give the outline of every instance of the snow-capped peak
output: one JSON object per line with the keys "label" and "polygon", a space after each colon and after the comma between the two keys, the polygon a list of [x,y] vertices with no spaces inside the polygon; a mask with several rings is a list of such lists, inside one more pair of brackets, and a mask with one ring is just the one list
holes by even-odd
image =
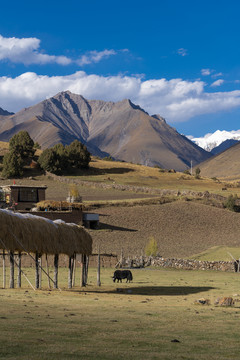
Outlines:
{"label": "snow-capped peak", "polygon": [[213,133],[209,133],[207,134],[203,137],[195,138],[191,136],[188,136],[188,138],[204,149],[209,152],[214,148],[218,146],[223,142],[229,139],[240,140],[240,130],[226,131],[224,131],[218,130]]}

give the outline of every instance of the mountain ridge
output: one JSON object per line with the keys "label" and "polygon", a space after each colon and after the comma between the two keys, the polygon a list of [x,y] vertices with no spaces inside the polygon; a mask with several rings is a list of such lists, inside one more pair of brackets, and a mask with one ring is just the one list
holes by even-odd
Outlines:
{"label": "mountain ridge", "polygon": [[69,91],[59,93],[33,106],[21,110],[15,114],[2,118],[0,122],[0,140],[7,141],[20,129],[28,131],[31,137],[41,145],[43,149],[54,145],[58,142],[68,145],[74,138],[85,144],[94,155],[104,156],[109,155],[117,159],[152,166],[156,165],[166,168],[171,168],[182,171],[189,167],[191,160],[196,164],[206,159],[211,155],[199,147],[184,136],[180,135],[176,130],[167,124],[165,120],[159,115],[150,116],[144,109],[127,99],[115,103],[101,100],[87,100],[82,95],[73,94]]}

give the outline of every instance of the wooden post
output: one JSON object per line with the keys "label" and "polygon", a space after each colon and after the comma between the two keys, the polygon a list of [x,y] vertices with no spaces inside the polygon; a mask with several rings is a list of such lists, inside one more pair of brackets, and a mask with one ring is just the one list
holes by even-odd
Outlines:
{"label": "wooden post", "polygon": [[69,289],[72,288],[72,256],[69,256],[69,264],[68,269],[69,267],[68,280],[68,287]]}
{"label": "wooden post", "polygon": [[74,254],[73,257],[72,270],[73,268],[72,272],[73,270],[72,284],[73,288],[75,286],[75,282],[76,270],[76,254]]}
{"label": "wooden post", "polygon": [[21,288],[21,252],[18,252],[18,271],[17,284],[18,288]]}
{"label": "wooden post", "polygon": [[41,253],[39,260],[39,268],[40,266],[39,273],[39,287],[42,288],[42,255]]}
{"label": "wooden post", "polygon": [[55,254],[54,259],[54,288],[57,289],[58,287],[58,269],[59,255],[57,254]]}
{"label": "wooden post", "polygon": [[10,288],[14,288],[14,252],[10,251],[9,256],[10,260],[9,258],[10,262]]}
{"label": "wooden post", "polygon": [[85,276],[86,268],[86,255],[82,254],[82,272],[81,281],[81,285],[82,287],[86,286]]}
{"label": "wooden post", "polygon": [[35,271],[36,269],[35,274],[35,285],[36,289],[39,289],[39,256],[38,252],[36,252],[35,257]]}
{"label": "wooden post", "polygon": [[3,288],[7,287],[6,286],[6,271],[5,256],[5,250],[3,250]]}
{"label": "wooden post", "polygon": [[89,260],[89,256],[86,256],[86,264],[85,279],[85,283],[87,286],[88,272]]}
{"label": "wooden post", "polygon": [[124,267],[123,266],[123,258],[124,260],[123,255],[123,247],[121,250],[121,255],[120,264],[120,268]]}
{"label": "wooden post", "polygon": [[50,279],[49,275],[49,271],[48,258],[47,254],[45,254],[46,258],[46,266],[47,272],[48,282],[49,290],[51,287]]}
{"label": "wooden post", "polygon": [[100,245],[98,248],[98,257],[97,272],[97,286],[101,286],[100,273],[100,269],[101,265],[100,260],[101,262],[100,253]]}

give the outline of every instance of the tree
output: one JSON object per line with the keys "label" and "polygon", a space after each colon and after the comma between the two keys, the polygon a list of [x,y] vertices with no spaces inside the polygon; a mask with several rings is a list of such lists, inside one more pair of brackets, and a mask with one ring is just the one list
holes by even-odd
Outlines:
{"label": "tree", "polygon": [[195,177],[196,179],[200,179],[200,175],[201,171],[199,167],[198,166],[195,170]]}
{"label": "tree", "polygon": [[38,162],[41,168],[47,171],[51,172],[55,174],[61,174],[62,170],[62,160],[60,155],[52,148],[48,149],[45,149],[39,157]]}
{"label": "tree", "polygon": [[148,256],[156,256],[158,251],[158,247],[156,239],[154,237],[150,237],[149,240],[149,241],[145,248],[145,254]]}
{"label": "tree", "polygon": [[71,144],[65,147],[66,151],[66,154],[70,168],[88,168],[91,158],[90,154],[87,149],[86,146],[77,140],[74,140]]}
{"label": "tree", "polygon": [[10,152],[14,152],[16,155],[20,156],[21,159],[25,161],[29,159],[30,158],[32,158],[35,152],[34,146],[34,142],[27,131],[20,131],[11,138],[9,142],[9,148]]}
{"label": "tree", "polygon": [[44,150],[40,156],[38,162],[41,168],[47,171],[57,174],[62,174],[66,169],[81,168],[87,168],[91,159],[90,154],[87,149],[85,145],[76,140],[69,145],[64,147],[65,146],[61,144],[57,144],[53,147],[49,149]]}
{"label": "tree", "polygon": [[10,151],[10,152],[4,155],[3,161],[3,165],[2,176],[5,178],[9,178],[21,176],[23,175],[23,161],[19,155],[12,151]]}

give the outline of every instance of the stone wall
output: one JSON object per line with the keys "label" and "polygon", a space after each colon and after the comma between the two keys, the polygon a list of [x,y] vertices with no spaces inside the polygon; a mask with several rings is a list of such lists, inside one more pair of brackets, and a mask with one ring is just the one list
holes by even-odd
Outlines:
{"label": "stone wall", "polygon": [[171,258],[153,257],[144,257],[142,256],[137,258],[131,259],[123,259],[118,262],[117,267],[141,267],[152,266],[157,267],[172,268],[188,270],[208,270],[223,271],[234,272],[234,261],[203,261],[184,259]]}
{"label": "stone wall", "polygon": [[74,223],[78,225],[82,225],[82,211],[79,209],[73,209],[70,211],[37,211],[31,212],[25,211],[21,211],[22,214],[29,213],[32,215],[34,215],[42,217],[49,219],[53,221],[59,219],[60,219],[64,221],[67,223]]}
{"label": "stone wall", "polygon": [[130,185],[124,185],[118,184],[114,182],[111,184],[107,184],[103,182],[95,182],[85,181],[78,179],[70,179],[63,176],[58,176],[52,173],[46,172],[46,175],[56,181],[60,181],[60,182],[69,184],[73,183],[77,185],[87,186],[92,187],[106,189],[114,189],[122,191],[128,191],[138,193],[150,194],[154,195],[165,196],[189,196],[220,201],[225,201],[226,197],[220,195],[209,193],[208,191],[202,192],[187,191],[183,190],[183,191],[176,190],[164,189],[145,187]]}

